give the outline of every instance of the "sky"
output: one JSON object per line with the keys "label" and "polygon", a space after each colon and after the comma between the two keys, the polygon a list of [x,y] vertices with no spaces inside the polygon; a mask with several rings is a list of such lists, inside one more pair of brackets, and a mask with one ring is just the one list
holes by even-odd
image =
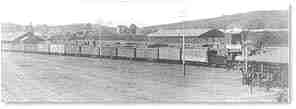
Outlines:
{"label": "sky", "polygon": [[31,22],[35,25],[37,24],[58,25],[62,25],[76,23],[96,23],[110,26],[123,25],[129,25],[133,23],[139,26],[145,26],[163,24],[178,22],[184,20],[193,20],[216,17],[223,15],[229,15],[233,14],[259,10],[288,10],[290,0],[0,0],[0,22],[8,22],[25,25]]}

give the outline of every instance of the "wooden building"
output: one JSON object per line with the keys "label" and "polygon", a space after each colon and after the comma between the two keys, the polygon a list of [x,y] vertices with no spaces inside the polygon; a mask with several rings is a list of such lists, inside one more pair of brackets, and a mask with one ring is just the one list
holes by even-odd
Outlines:
{"label": "wooden building", "polygon": [[156,32],[149,34],[148,35],[149,43],[156,44],[166,44],[170,46],[173,45],[171,46],[181,47],[182,45],[182,36],[186,37],[185,38],[185,46],[188,47],[201,47],[220,48],[225,48],[225,40],[224,33],[218,29],[180,29],[176,30],[160,30]]}

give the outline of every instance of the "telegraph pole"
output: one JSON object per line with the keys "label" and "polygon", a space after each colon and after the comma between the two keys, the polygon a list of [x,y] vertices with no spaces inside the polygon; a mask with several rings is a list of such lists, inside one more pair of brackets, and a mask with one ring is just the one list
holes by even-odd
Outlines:
{"label": "telegraph pole", "polygon": [[185,36],[184,25],[184,21],[183,23],[183,28],[182,41],[182,57],[183,71],[185,77],[186,75],[186,71],[185,58],[184,54],[186,53],[184,53],[185,47]]}
{"label": "telegraph pole", "polygon": [[247,46],[246,41],[246,37],[244,33],[244,29],[241,33],[242,38],[242,42],[243,46],[242,45],[243,49],[241,50],[243,50],[244,64],[244,69],[245,75],[248,71],[248,67],[247,58],[247,48],[246,44]]}
{"label": "telegraph pole", "polygon": [[252,80],[253,78],[249,75],[248,68],[248,54],[247,39],[247,34],[248,30],[242,30],[242,33],[241,33],[243,41],[242,40],[243,44],[243,50],[244,64],[244,74],[247,75],[247,79],[248,81],[246,82],[249,82],[249,92],[251,96],[253,92]]}
{"label": "telegraph pole", "polygon": [[[181,53],[182,57],[183,71],[184,76],[186,76],[186,67],[185,58],[184,54],[185,56],[184,50],[185,52],[185,22],[183,18],[182,25],[182,29],[181,27],[182,31],[181,34],[182,32],[182,55]],[[179,17],[183,17],[185,16],[181,16]]]}
{"label": "telegraph pole", "polygon": [[102,45],[102,27],[101,26],[103,25],[99,24],[99,43],[101,47]]}
{"label": "telegraph pole", "polygon": [[177,36],[181,36],[180,33],[182,34],[182,50],[181,48],[182,54],[180,55],[182,55],[181,59],[182,57],[183,71],[184,78],[186,75],[186,69],[185,58],[184,54],[185,46],[185,18],[184,20],[185,14],[185,9],[181,11],[181,14],[183,15],[177,17],[183,18],[182,19],[182,23],[181,21],[182,25],[181,23],[182,26],[180,31],[178,31],[178,32],[179,35]]}

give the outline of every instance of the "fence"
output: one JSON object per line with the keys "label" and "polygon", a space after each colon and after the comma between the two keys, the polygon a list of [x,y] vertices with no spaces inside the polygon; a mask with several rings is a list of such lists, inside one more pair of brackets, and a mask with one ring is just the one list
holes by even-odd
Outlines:
{"label": "fence", "polygon": [[249,75],[244,75],[244,77],[243,77],[245,80],[244,84],[251,84],[247,82],[251,82],[252,81],[247,81],[247,79],[252,80],[254,86],[265,87],[288,87],[288,64],[269,63],[261,62],[249,62],[249,64],[248,71]]}

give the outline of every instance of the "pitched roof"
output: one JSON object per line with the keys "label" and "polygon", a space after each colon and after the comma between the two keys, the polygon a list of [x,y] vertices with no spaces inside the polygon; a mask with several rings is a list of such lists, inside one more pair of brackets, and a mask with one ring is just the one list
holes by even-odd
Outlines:
{"label": "pitched roof", "polygon": [[18,37],[13,40],[13,42],[15,42],[20,43],[18,42],[27,43],[38,43],[42,41],[45,41],[45,39],[44,39],[39,36],[32,34],[34,33],[28,32],[26,33],[25,34]]}
{"label": "pitched roof", "polygon": [[217,29],[213,29],[211,30],[210,30],[205,33],[200,35],[200,38],[209,38],[220,37],[224,37],[225,36],[223,31]]}
{"label": "pitched roof", "polygon": [[1,32],[1,40],[4,41],[12,41],[20,36],[25,34],[25,32],[15,32],[11,33],[13,32],[7,33]]}
{"label": "pitched roof", "polygon": [[174,30],[160,30],[156,32],[149,34],[147,35],[150,37],[176,37],[185,35],[183,36],[187,37],[197,37],[211,30],[212,29],[176,29]]}

